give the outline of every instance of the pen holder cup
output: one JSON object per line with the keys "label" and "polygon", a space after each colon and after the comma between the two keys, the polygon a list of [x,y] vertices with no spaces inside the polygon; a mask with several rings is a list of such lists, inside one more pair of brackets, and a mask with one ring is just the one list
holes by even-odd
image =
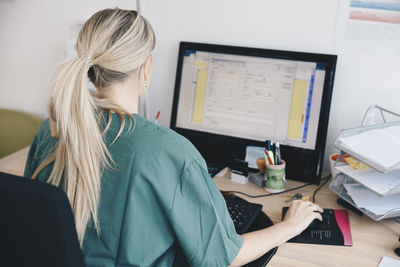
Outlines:
{"label": "pen holder cup", "polygon": [[270,193],[276,193],[281,192],[285,190],[285,183],[286,181],[285,176],[285,172],[286,162],[282,159],[282,164],[278,165],[266,165],[265,176],[266,181],[265,184],[265,191],[269,192]]}

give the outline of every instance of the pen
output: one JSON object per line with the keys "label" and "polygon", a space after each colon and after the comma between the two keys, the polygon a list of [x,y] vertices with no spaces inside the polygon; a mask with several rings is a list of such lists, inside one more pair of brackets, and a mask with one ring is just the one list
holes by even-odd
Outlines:
{"label": "pen", "polygon": [[269,157],[269,152],[271,151],[265,150],[266,163],[267,161],[269,164],[270,165],[274,165],[274,164],[270,156]]}
{"label": "pen", "polygon": [[276,143],[274,144],[273,145],[273,151],[272,149],[273,153],[274,163],[275,165],[279,165],[279,163],[277,153]]}
{"label": "pen", "polygon": [[280,147],[279,142],[276,142],[275,147],[275,148],[276,164],[278,165],[282,164],[281,158]]}
{"label": "pen", "polygon": [[266,150],[264,155],[265,159],[265,163],[266,165],[270,165],[267,152]]}
{"label": "pen", "polygon": [[160,124],[159,118],[160,114],[160,112],[159,110],[154,121],[155,124]]}
{"label": "pen", "polygon": [[275,165],[273,150],[273,144],[270,140],[266,140],[266,149],[269,156],[272,162],[272,165]]}
{"label": "pen", "polygon": [[268,151],[272,151],[273,149],[272,150],[273,146],[272,148],[272,142],[270,140],[266,140],[266,148]]}
{"label": "pen", "polygon": [[268,154],[271,160],[273,165],[277,164],[276,163],[274,159],[274,156],[273,151],[268,151]]}

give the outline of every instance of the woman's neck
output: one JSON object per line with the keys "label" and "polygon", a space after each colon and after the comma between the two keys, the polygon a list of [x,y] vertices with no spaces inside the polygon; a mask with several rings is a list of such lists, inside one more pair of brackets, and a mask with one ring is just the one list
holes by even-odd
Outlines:
{"label": "woman's neck", "polygon": [[114,84],[107,89],[107,93],[108,97],[112,99],[114,103],[120,106],[125,110],[131,114],[138,113],[139,92],[141,92],[141,86],[137,75],[131,75],[126,79],[122,82]]}

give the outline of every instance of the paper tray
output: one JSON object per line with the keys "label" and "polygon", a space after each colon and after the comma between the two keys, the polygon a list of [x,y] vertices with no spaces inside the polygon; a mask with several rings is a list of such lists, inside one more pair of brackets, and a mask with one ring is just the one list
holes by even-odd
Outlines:
{"label": "paper tray", "polygon": [[342,173],[340,173],[335,176],[330,184],[329,189],[335,193],[350,204],[355,207],[374,220],[377,221],[384,219],[386,219],[400,216],[400,208],[393,209],[388,212],[385,214],[381,215],[377,215],[370,211],[363,208],[359,208],[353,201],[351,197],[348,195],[346,190],[344,186],[344,184],[361,184],[356,181],[350,177]]}
{"label": "paper tray", "polygon": [[357,170],[353,169],[350,165],[344,164],[340,166],[335,165],[335,169],[337,173],[341,173],[350,177],[365,188],[381,196],[386,196],[400,193],[400,170],[397,170],[385,173],[381,173],[377,171],[372,169],[366,170]]}
{"label": "paper tray", "polygon": [[342,130],[341,132],[335,141],[335,146],[341,150],[363,162],[379,172],[385,173],[392,170],[400,169],[400,158],[395,164],[388,168],[378,164],[366,158],[370,155],[362,155],[345,147],[342,142],[343,138],[354,136],[364,132],[376,129],[380,129],[392,126],[400,126],[400,122],[391,122],[389,123],[385,123],[368,126],[365,126],[354,128]]}
{"label": "paper tray", "polygon": [[388,168],[378,165],[371,161],[367,157],[368,155],[364,156],[360,154],[355,151],[349,151],[341,145],[341,139],[345,137],[353,136],[369,130],[382,128],[396,125],[400,125],[400,114],[394,112],[376,105],[374,105],[369,107],[364,115],[363,119],[361,123],[361,127],[354,128],[350,129],[342,130],[340,134],[337,138],[335,142],[335,146],[341,150],[355,157],[359,160],[365,163],[378,171],[384,173],[388,171],[396,169],[400,169],[400,161]]}
{"label": "paper tray", "polygon": [[[359,154],[354,151],[349,151],[339,143],[340,138],[356,135],[368,130],[380,128],[397,125],[400,125],[400,114],[399,114],[376,105],[369,107],[364,116],[360,127],[344,130],[342,130],[334,145],[341,150],[341,157],[345,152],[370,166],[376,170],[383,173],[400,168],[400,162],[389,168],[385,168],[372,162],[362,155]],[[330,184],[329,189],[353,206],[360,210],[365,214],[374,220],[378,221],[382,219],[391,218],[400,216],[400,207],[391,210],[385,214],[381,215],[378,215],[364,208],[359,208],[354,202],[351,197],[347,192],[344,186],[346,184],[357,184],[366,187],[349,176],[339,172],[332,180]]]}

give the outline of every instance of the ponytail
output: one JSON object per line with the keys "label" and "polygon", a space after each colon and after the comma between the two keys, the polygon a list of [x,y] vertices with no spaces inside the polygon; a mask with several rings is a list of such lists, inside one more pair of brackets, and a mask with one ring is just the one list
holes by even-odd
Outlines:
{"label": "ponytail", "polygon": [[[50,104],[50,126],[53,136],[58,138],[58,143],[51,158],[55,160],[53,169],[47,182],[54,185],[59,186],[64,174],[64,187],[74,212],[78,237],[82,244],[85,231],[91,217],[96,230],[99,231],[97,212],[100,193],[101,170],[108,165],[107,156],[111,158],[103,139],[96,115],[96,107],[87,86],[87,72],[90,66],[90,61],[85,56],[61,63],[58,69],[58,74],[55,80],[53,93]],[[40,171],[50,162],[45,160],[33,175],[34,179]]]}

